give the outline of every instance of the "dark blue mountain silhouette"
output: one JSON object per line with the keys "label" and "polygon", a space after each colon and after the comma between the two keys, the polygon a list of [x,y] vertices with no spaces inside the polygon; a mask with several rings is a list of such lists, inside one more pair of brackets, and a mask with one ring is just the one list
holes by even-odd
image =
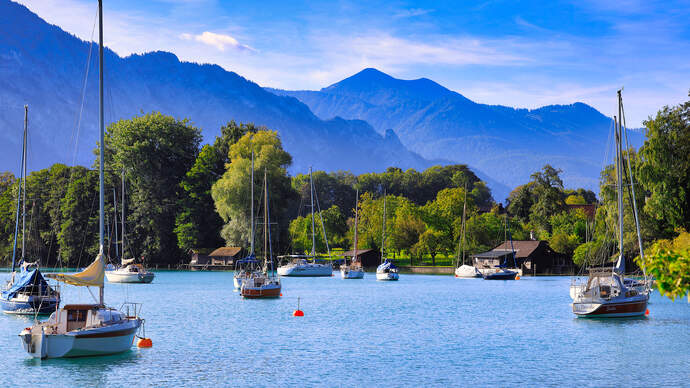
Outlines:
{"label": "dark blue mountain silhouette", "polygon": [[[386,135],[379,133],[364,121],[335,118],[323,120],[314,115],[306,105],[292,97],[275,95],[233,72],[227,71],[216,65],[181,62],[173,53],[155,52],[122,58],[107,48],[105,54],[105,110],[107,123],[146,112],[157,111],[180,118],[189,118],[194,125],[202,129],[206,141],[212,141],[221,126],[231,120],[256,123],[278,131],[285,147],[294,157],[293,172],[305,172],[308,166],[329,171],[341,169],[358,173],[383,170],[389,166],[424,169],[433,163],[404,148],[392,131]],[[30,133],[29,168],[33,170],[46,167],[56,162],[93,165],[97,134],[97,46],[81,40],[46,22],[23,6],[7,0],[0,0],[0,146],[0,169],[18,172],[24,104],[28,104]],[[81,104],[81,95],[90,49],[92,54],[79,135],[76,130]]]}
{"label": "dark blue mountain silhouette", "polygon": [[[482,171],[505,185],[512,187],[527,182],[531,173],[539,170],[546,163],[562,169],[565,183],[570,187],[585,187],[598,191],[598,180],[604,158],[608,135],[611,129],[611,119],[584,103],[547,106],[531,110],[481,104],[475,102],[428,79],[400,80],[375,69],[364,69],[359,73],[318,91],[296,91],[270,90],[277,94],[292,96],[307,104],[316,115],[324,119],[335,117],[365,120],[381,133],[388,129],[393,129],[407,148],[427,158],[440,158],[468,164]],[[634,134],[635,144],[640,144],[641,134]],[[505,198],[496,194],[498,200]]]}

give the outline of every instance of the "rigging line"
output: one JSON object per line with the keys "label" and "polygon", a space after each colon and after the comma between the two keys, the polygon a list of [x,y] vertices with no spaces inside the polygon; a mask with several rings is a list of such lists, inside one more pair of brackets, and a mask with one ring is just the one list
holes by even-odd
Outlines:
{"label": "rigging line", "polygon": [[[79,255],[77,263],[77,268],[79,268],[81,263],[81,259],[84,249],[86,237],[88,234],[88,220],[86,225],[87,225],[82,241],[81,248],[79,252]],[[89,214],[89,219],[93,213],[93,209],[96,197],[95,195],[94,195],[90,209]]]}
{"label": "rigging line", "polygon": [[331,255],[327,237],[326,234],[325,227],[318,199],[318,195],[315,189],[314,191],[314,196],[316,201],[317,207],[317,211],[318,209],[323,234],[327,249],[328,257],[331,258]]}

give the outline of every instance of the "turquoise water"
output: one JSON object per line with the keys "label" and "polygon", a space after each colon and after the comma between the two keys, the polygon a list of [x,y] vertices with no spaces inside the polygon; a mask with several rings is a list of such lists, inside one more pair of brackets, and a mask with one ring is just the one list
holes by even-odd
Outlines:
{"label": "turquoise water", "polygon": [[[446,386],[450,385],[547,386],[690,386],[690,304],[685,300],[673,302],[656,294],[652,295],[649,318],[626,320],[577,320],[570,311],[569,277],[526,277],[516,281],[484,281],[480,279],[458,279],[447,276],[403,275],[398,283],[376,282],[372,273],[367,273],[364,280],[342,280],[338,278],[283,278],[283,298],[275,300],[243,300],[232,288],[232,272],[189,272],[159,271],[153,285],[106,285],[106,301],[116,307],[125,299],[142,302],[147,334],[155,345],[150,349],[138,349],[116,356],[77,359],[33,360],[24,353],[17,335],[30,321],[0,314],[0,340],[3,386],[260,386]],[[83,288],[63,287],[63,303],[86,302],[92,299]],[[292,317],[299,295],[304,318]]]}

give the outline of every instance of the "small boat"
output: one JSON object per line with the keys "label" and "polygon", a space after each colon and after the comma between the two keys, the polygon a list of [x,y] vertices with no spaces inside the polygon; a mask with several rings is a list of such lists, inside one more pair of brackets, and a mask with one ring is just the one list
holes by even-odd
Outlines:
{"label": "small boat", "polygon": [[[97,304],[69,304],[52,313],[47,321],[35,324],[21,331],[19,336],[24,349],[34,358],[53,358],[95,356],[120,353],[130,349],[136,334],[144,321],[138,317],[138,304],[128,303],[126,312],[107,307],[104,302],[104,282],[106,261],[104,257],[104,173],[104,154],[103,149],[104,141],[103,92],[103,64],[101,59],[99,65],[99,125],[100,129],[99,198],[100,205],[99,214],[99,252],[95,259],[85,270],[75,274],[49,274],[45,276],[74,286],[99,287],[99,298]],[[98,1],[99,16],[99,58],[103,59],[102,8],[102,0]]]}
{"label": "small boat", "polygon": [[462,231],[462,235],[460,239],[459,238],[458,257],[457,262],[462,263],[462,265],[456,267],[454,272],[456,278],[481,278],[482,274],[476,267],[465,264],[465,229],[466,209],[467,189],[465,185],[463,208],[462,223],[461,227]]}
{"label": "small boat", "polygon": [[[328,277],[332,276],[333,268],[330,263],[318,262],[316,259],[316,252],[314,204],[314,186],[312,176],[312,169],[310,168],[309,172],[310,182],[311,204],[312,245],[311,254],[307,255],[298,254],[294,255],[287,255],[277,257],[283,261],[287,260],[287,263],[278,267],[278,275],[282,276],[305,277]],[[330,252],[323,222],[323,219],[321,219],[322,230],[329,256],[330,258]],[[317,199],[317,207],[318,205],[318,197]],[[319,214],[321,218],[321,212]]]}
{"label": "small boat", "polygon": [[[614,119],[616,154],[615,171],[616,175],[618,222],[618,255],[616,263],[613,267],[589,268],[589,273],[585,283],[577,283],[577,277],[570,288],[570,294],[573,299],[572,308],[574,314],[578,317],[613,318],[642,316],[646,313],[651,287],[651,282],[643,265],[643,279],[625,278],[626,269],[624,253],[624,230],[623,187],[628,185],[623,180],[623,170],[625,165],[623,148],[622,143],[623,133],[621,116],[623,111],[621,91],[618,90],[619,117]],[[634,183],[629,161],[628,162],[629,183],[640,254],[644,263],[644,254],[639,225],[639,220],[636,205]]]}
{"label": "small boat", "polygon": [[395,281],[399,280],[399,272],[397,267],[391,260],[386,258],[385,253],[386,229],[386,196],[384,192],[383,220],[382,233],[381,256],[382,263],[377,267],[376,276],[376,280],[387,281]]}
{"label": "small boat", "polygon": [[[154,280],[155,274],[147,270],[144,266],[143,255],[139,263],[135,258],[125,259],[121,259],[120,267],[113,270],[107,270],[106,266],[105,276],[110,283],[150,283]],[[122,200],[121,223],[121,230],[122,246],[121,252],[124,257],[125,251],[125,184],[124,169],[122,175]]]}
{"label": "small boat", "polygon": [[136,263],[134,258],[130,259],[123,259],[121,268],[109,271],[105,271],[105,275],[108,281],[112,283],[151,283],[155,277],[154,273],[147,270],[142,263]]}
{"label": "small boat", "polygon": [[[0,295],[0,308],[4,313],[20,315],[43,315],[52,313],[60,303],[60,294],[52,288],[44,278],[38,267],[38,262],[27,262],[25,256],[25,246],[26,236],[25,229],[26,207],[26,149],[28,129],[28,106],[25,106],[25,114],[21,163],[20,183],[18,184],[17,201],[15,220],[15,229],[12,256],[11,278]],[[19,225],[20,207],[22,211],[22,250],[20,262],[20,273],[15,272],[16,264],[17,245]]]}
{"label": "small boat", "polygon": [[353,257],[349,265],[347,262],[347,257],[344,258],[344,263],[340,267],[340,271],[342,279],[362,279],[364,275],[364,270],[362,266],[361,262],[358,256],[358,199],[359,197],[357,188],[356,193],[355,220],[354,229],[354,244]]}
{"label": "small boat", "polygon": [[263,272],[257,271],[250,273],[249,278],[243,279],[240,291],[242,297],[251,299],[266,298],[276,298],[281,296],[281,289],[282,287],[280,278],[276,275],[273,260],[270,229],[270,220],[268,196],[268,188],[266,172],[264,172],[264,263]]}
{"label": "small boat", "polygon": [[508,218],[506,213],[504,232],[510,240],[511,251],[511,255],[513,263],[513,268],[507,268],[508,260],[508,256],[504,256],[504,260],[501,264],[497,265],[495,270],[482,272],[483,280],[516,280],[520,272],[517,266],[515,255],[515,251],[513,247],[512,238],[509,228]]}

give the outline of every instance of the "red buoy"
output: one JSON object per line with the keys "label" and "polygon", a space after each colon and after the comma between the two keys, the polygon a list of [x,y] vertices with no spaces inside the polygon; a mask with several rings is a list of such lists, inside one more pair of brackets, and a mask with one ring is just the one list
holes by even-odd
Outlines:
{"label": "red buoy", "polygon": [[137,346],[140,348],[151,348],[152,346],[152,342],[150,338],[140,338],[138,342],[137,341]]}
{"label": "red buoy", "polygon": [[293,312],[293,316],[298,317],[302,317],[304,316],[304,312],[303,311],[298,309]]}
{"label": "red buoy", "polygon": [[645,315],[649,315],[649,309],[646,309]]}

